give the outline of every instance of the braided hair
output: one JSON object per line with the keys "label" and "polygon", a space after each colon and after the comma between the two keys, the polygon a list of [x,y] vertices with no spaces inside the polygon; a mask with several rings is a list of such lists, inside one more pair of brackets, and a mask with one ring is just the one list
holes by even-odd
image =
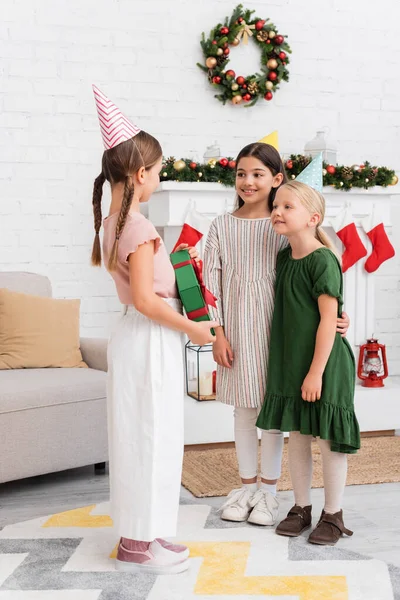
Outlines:
{"label": "braided hair", "polygon": [[131,176],[143,167],[147,170],[152,168],[162,155],[161,145],[153,136],[141,130],[136,136],[104,152],[102,160],[102,170],[99,176],[94,181],[92,202],[93,208],[95,236],[93,245],[91,263],[95,266],[101,266],[101,250],[99,234],[102,222],[102,214],[101,205],[103,185],[106,180],[110,183],[111,187],[118,183],[124,183],[124,190],[122,203],[116,226],[116,237],[109,258],[108,269],[111,271],[116,269],[118,250],[118,243],[124,228],[132,202],[134,191],[134,187]]}

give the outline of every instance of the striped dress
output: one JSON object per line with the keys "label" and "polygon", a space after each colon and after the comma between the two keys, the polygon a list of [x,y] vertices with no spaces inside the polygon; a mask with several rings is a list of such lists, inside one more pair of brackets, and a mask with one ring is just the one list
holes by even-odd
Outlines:
{"label": "striped dress", "polygon": [[270,334],[274,303],[274,291],[276,258],[279,250],[287,245],[287,239],[275,233],[269,218],[257,219],[245,219],[236,217],[231,214],[225,214],[218,217],[212,222],[205,247],[204,260],[204,274],[206,285],[217,298],[217,309],[210,307],[212,317],[224,327],[225,335],[231,346],[234,356],[232,369],[217,366],[217,400],[239,407],[255,408],[261,406],[265,397]]}

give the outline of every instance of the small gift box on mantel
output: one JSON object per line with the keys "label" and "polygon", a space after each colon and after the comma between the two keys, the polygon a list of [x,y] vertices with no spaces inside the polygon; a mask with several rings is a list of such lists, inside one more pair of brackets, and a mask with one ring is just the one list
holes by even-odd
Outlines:
{"label": "small gift box on mantel", "polygon": [[171,253],[170,258],[171,262],[174,267],[178,291],[185,311],[188,318],[195,321],[210,321],[211,319],[208,310],[208,305],[216,306],[216,299],[205,286],[202,275],[202,263],[191,259],[187,250],[180,251]]}

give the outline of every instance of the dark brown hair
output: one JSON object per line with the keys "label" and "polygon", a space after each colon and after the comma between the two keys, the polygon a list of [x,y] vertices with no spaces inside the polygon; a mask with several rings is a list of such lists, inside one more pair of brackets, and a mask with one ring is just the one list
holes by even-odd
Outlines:
{"label": "dark brown hair", "polygon": [[[271,145],[259,142],[246,145],[239,153],[236,159],[236,172],[239,166],[239,162],[242,158],[253,157],[257,159],[265,165],[271,172],[273,176],[274,176],[281,172],[283,176],[282,185],[288,181],[284,166],[282,160],[278,151]],[[271,189],[268,200],[268,209],[272,212],[273,203],[278,186]],[[240,208],[244,205],[244,201],[237,195],[237,204],[236,208]]]}
{"label": "dark brown hair", "polygon": [[94,182],[92,202],[93,206],[95,237],[93,245],[91,261],[94,266],[101,266],[101,251],[99,233],[102,222],[102,215],[101,204],[103,185],[107,179],[112,188],[114,184],[124,182],[124,191],[122,203],[116,227],[116,237],[111,252],[108,265],[108,270],[115,270],[117,261],[118,241],[122,233],[133,198],[134,188],[131,178],[142,166],[147,170],[153,167],[162,155],[162,150],[158,141],[153,136],[141,130],[136,136],[104,152],[102,159],[102,171]]}

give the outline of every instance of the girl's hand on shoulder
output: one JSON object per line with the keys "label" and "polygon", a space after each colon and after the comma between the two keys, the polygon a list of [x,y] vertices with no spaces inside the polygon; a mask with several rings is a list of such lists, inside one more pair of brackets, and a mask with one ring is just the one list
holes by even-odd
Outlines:
{"label": "girl's hand on shoulder", "polygon": [[337,318],[337,327],[336,331],[343,337],[346,337],[346,335],[350,325],[350,321],[349,317],[346,312],[342,312],[341,318]]}
{"label": "girl's hand on shoulder", "polygon": [[189,332],[188,331],[188,336],[191,342],[196,345],[203,346],[207,344],[215,342],[216,338],[217,337],[213,336],[210,330],[219,324],[215,321],[201,321],[199,322],[191,322],[191,328]]}
{"label": "girl's hand on shoulder", "polygon": [[183,243],[178,246],[175,251],[186,250],[189,252],[190,258],[198,262],[201,260],[199,254],[198,250],[196,248]]}
{"label": "girl's hand on shoulder", "polygon": [[221,366],[228,368],[231,368],[234,356],[230,345],[228,341],[224,335],[218,335],[216,340],[213,344],[213,357],[216,363]]}
{"label": "girl's hand on shoulder", "polygon": [[309,402],[314,402],[320,400],[321,396],[322,384],[322,375],[317,374],[309,372],[304,380],[301,388],[302,394],[302,400]]}

